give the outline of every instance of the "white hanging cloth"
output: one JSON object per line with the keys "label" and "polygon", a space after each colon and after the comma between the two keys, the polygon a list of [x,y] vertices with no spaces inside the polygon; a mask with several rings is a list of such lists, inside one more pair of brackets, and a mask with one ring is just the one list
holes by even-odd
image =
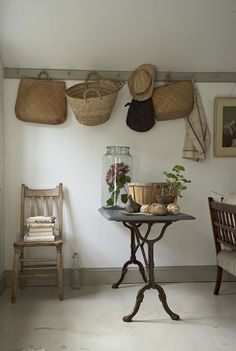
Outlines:
{"label": "white hanging cloth", "polygon": [[194,104],[193,109],[189,116],[185,118],[186,132],[182,155],[183,158],[189,159],[197,161],[206,159],[206,155],[209,147],[210,141],[210,135],[204,110],[200,95],[197,88],[195,82],[193,82],[194,92]]}

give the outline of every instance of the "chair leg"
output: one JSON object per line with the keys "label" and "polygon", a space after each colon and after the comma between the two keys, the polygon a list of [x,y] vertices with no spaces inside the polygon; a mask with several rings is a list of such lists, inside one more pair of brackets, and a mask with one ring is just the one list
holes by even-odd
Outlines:
{"label": "chair leg", "polygon": [[[20,251],[20,260],[24,258],[24,248],[21,248]],[[22,290],[24,286],[24,282],[23,279],[20,279],[20,287]],[[24,272],[23,271],[23,264],[24,264],[21,260],[20,263],[20,273]]]}
{"label": "chair leg", "polygon": [[217,274],[215,286],[214,293],[216,295],[218,295],[220,288],[222,279],[223,269],[219,266],[217,264]]}
{"label": "chair leg", "polygon": [[63,269],[62,252],[62,245],[58,245],[56,249],[57,249],[57,254],[56,252],[57,258],[56,256],[57,266],[57,272],[58,280],[57,278],[58,284],[58,296],[59,300],[63,300]]}
{"label": "chair leg", "polygon": [[20,252],[19,248],[16,248],[15,246],[14,251],[13,267],[12,278],[12,288],[11,299],[11,303],[15,303],[16,301],[16,294],[18,278],[19,262],[19,258]]}

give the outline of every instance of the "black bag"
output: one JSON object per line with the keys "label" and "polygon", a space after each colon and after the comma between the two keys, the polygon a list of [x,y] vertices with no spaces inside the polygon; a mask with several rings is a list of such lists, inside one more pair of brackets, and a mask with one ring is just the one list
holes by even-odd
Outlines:
{"label": "black bag", "polygon": [[132,130],[140,132],[145,132],[149,130],[154,126],[155,122],[155,118],[154,109],[153,105],[152,98],[150,98],[144,101],[142,101],[132,100],[131,103],[127,103],[125,106],[129,105],[126,122],[127,126],[129,126]]}

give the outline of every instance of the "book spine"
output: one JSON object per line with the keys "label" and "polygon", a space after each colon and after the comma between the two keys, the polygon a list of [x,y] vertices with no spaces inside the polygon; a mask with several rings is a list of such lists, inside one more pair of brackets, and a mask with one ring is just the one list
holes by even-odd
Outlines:
{"label": "book spine", "polygon": [[56,225],[53,223],[31,223],[26,225],[28,226],[26,227],[34,229],[43,228],[52,228]]}
{"label": "book spine", "polygon": [[28,228],[28,231],[37,233],[38,232],[44,232],[53,231],[54,230],[53,226],[52,228],[39,228],[41,227],[37,228],[30,228],[32,227]]}
{"label": "book spine", "polygon": [[42,220],[42,221],[46,220],[50,221],[55,219],[57,217],[53,216],[36,216],[32,217],[28,217],[27,220],[29,221],[33,221]]}
{"label": "book spine", "polygon": [[46,232],[28,232],[28,236],[33,237],[40,237],[38,236],[42,237],[49,236],[54,236],[54,235],[53,231],[48,231]]}
{"label": "book spine", "polygon": [[24,239],[24,240],[29,241],[54,241],[55,239],[55,237],[53,236],[42,236],[32,237],[26,236]]}
{"label": "book spine", "polygon": [[55,220],[28,220],[27,218],[26,222],[27,226],[29,224],[41,224],[39,225],[44,224],[54,224],[55,222]]}

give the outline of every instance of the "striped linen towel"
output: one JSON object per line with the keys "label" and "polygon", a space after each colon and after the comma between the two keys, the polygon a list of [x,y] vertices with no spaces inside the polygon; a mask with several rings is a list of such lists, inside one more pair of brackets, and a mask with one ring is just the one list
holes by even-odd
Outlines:
{"label": "striped linen towel", "polygon": [[195,83],[193,81],[194,91],[194,106],[192,111],[189,116],[185,118],[186,129],[186,133],[185,138],[182,155],[183,158],[189,159],[197,161],[206,159],[206,156],[210,142],[210,135],[207,123],[206,117],[201,99],[197,88]]}

